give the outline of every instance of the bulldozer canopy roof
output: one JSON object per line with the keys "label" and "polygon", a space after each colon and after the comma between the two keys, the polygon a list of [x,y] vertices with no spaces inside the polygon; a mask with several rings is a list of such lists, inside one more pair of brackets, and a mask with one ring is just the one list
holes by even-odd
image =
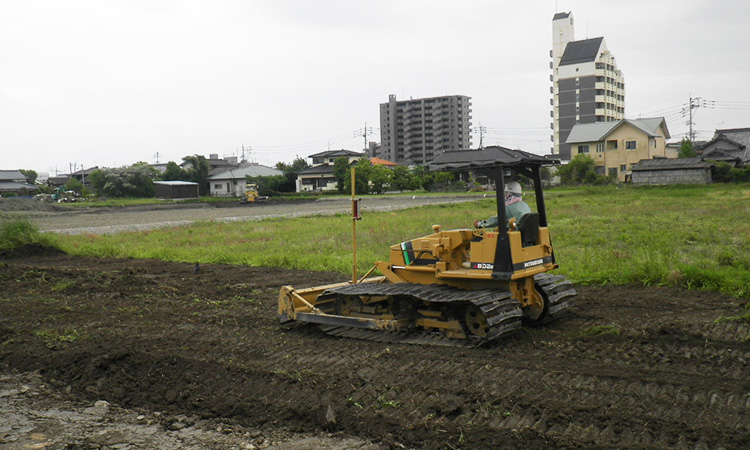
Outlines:
{"label": "bulldozer canopy roof", "polygon": [[480,149],[470,150],[447,151],[440,154],[429,165],[430,170],[473,169],[488,169],[504,167],[523,167],[547,165],[560,165],[559,159],[542,156],[530,153],[520,150],[513,150],[498,146],[493,146]]}

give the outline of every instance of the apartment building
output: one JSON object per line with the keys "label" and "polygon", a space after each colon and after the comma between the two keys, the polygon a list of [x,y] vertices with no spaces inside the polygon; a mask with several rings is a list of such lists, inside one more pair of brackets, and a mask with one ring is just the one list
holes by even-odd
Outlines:
{"label": "apartment building", "polygon": [[574,36],[574,21],[572,13],[557,13],[553,19],[553,47],[550,53],[552,74],[550,78],[552,85],[550,91],[552,95],[551,104],[552,153],[558,155],[564,160],[571,159],[571,147],[565,143],[574,125],[581,124],[617,121],[625,118],[625,89],[624,76],[617,66],[615,58],[607,48],[604,38],[600,37],[575,41]]}
{"label": "apartment building", "polygon": [[415,164],[419,165],[428,163],[441,153],[447,150],[469,149],[471,145],[471,97],[457,95],[398,101],[395,95],[390,95],[387,103],[380,104],[381,145],[376,156],[383,159],[406,165]]}

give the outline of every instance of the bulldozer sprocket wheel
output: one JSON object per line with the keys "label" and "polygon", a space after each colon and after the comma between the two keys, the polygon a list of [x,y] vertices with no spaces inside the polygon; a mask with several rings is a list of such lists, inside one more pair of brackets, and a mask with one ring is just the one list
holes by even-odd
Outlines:
{"label": "bulldozer sprocket wheel", "polygon": [[535,285],[545,299],[546,304],[546,314],[533,324],[539,325],[548,323],[560,317],[570,310],[574,304],[577,293],[570,282],[563,275],[555,275],[544,273],[535,276]]}

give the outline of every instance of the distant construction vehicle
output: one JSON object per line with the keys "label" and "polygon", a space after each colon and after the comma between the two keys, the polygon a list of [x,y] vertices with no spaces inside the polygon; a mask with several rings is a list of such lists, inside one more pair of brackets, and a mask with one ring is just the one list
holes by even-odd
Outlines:
{"label": "distant construction vehicle", "polygon": [[260,203],[265,202],[268,198],[268,196],[260,196],[257,185],[253,183],[246,183],[245,191],[243,195],[240,199],[240,203],[244,204],[249,203]]}
{"label": "distant construction vehicle", "polygon": [[[430,164],[434,168],[478,171],[490,177],[496,185],[498,228],[459,229],[443,231],[439,225],[433,225],[433,234],[403,242],[390,247],[390,260],[377,262],[364,277],[358,279],[355,265],[353,281],[298,290],[290,286],[281,287],[278,309],[281,324],[296,321],[318,323],[327,334],[380,341],[440,345],[476,345],[495,340],[518,329],[524,324],[535,326],[554,320],[572,305],[576,292],[564,277],[547,273],[557,267],[548,227],[540,171],[542,166],[560,162],[518,150],[491,147],[480,150],[445,152]],[[537,210],[518,218],[506,217],[504,193],[506,182],[524,177],[533,183]],[[384,275],[370,277],[376,270]]]}

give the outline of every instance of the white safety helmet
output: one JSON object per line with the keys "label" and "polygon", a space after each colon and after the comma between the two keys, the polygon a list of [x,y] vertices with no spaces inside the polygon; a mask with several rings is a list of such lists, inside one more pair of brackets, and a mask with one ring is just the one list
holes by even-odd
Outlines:
{"label": "white safety helmet", "polygon": [[519,196],[523,195],[522,194],[522,190],[521,186],[518,182],[514,181],[510,182],[505,185],[505,192]]}

